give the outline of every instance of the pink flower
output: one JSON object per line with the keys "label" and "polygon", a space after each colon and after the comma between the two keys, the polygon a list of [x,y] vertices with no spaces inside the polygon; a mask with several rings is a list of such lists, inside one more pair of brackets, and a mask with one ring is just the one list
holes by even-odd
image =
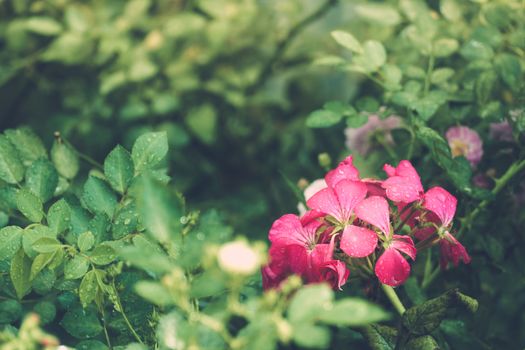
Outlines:
{"label": "pink flower", "polygon": [[330,187],[334,187],[339,181],[344,180],[348,180],[359,181],[359,172],[357,168],[353,164],[353,158],[351,155],[346,158],[334,169],[328,172],[325,177],[326,184]]}
{"label": "pink flower", "polygon": [[285,215],[274,222],[269,233],[269,238],[272,243],[270,250],[270,264],[262,269],[263,279],[263,285],[265,289],[277,287],[287,277],[293,274],[299,275],[309,283],[324,281],[324,278],[329,278],[331,282],[337,281],[336,287],[340,288],[347,279],[349,271],[333,261],[334,237],[328,241],[328,235],[318,234],[318,229],[323,225],[318,219],[321,213],[313,211],[309,211],[301,218],[292,214]]}
{"label": "pink flower", "polygon": [[410,274],[410,265],[406,260],[401,253],[408,255],[414,261],[416,257],[416,249],[412,240],[409,236],[393,235],[393,239],[377,261],[375,267],[375,273],[381,283],[394,287],[403,284]]}
{"label": "pink flower", "polygon": [[381,136],[387,145],[393,145],[394,141],[390,131],[394,129],[399,128],[402,123],[402,119],[397,116],[390,116],[383,120],[376,115],[374,114],[369,116],[367,123],[358,128],[346,128],[344,132],[346,137],[346,145],[349,150],[356,152],[364,157],[370,152],[373,147],[373,135],[377,133],[381,133]]}
{"label": "pink flower", "polygon": [[449,262],[452,262],[454,266],[458,266],[460,259],[466,264],[470,263],[471,259],[467,252],[465,247],[454,237],[448,232],[446,232],[444,238],[440,242],[440,265],[442,269],[446,269]]}
{"label": "pink flower", "polygon": [[355,206],[366,197],[367,191],[367,187],[364,183],[345,179],[337,182],[334,187],[330,187],[330,183],[327,178],[328,187],[318,192],[307,201],[308,207],[333,217],[341,224],[346,225],[351,219]]}
{"label": "pink flower", "polygon": [[448,231],[456,211],[457,203],[457,199],[447,191],[440,187],[433,187],[426,192],[424,196],[423,207],[428,210],[437,217],[438,220],[435,220],[439,226],[438,233],[440,236],[440,252],[441,250],[440,265],[444,270],[450,260],[456,267],[458,265],[460,258],[465,264],[469,263],[471,259],[463,245]]}
{"label": "pink flower", "polygon": [[477,132],[465,126],[450,127],[446,133],[446,138],[450,147],[451,151],[453,157],[463,156],[470,162],[471,166],[476,166],[480,161],[483,155],[482,140]]}
{"label": "pink flower", "polygon": [[339,260],[330,260],[323,264],[320,269],[320,282],[325,282],[329,283],[332,288],[341,290],[341,288],[346,282],[349,276],[350,272],[346,266],[346,264]]}
{"label": "pink flower", "polygon": [[489,135],[492,140],[508,142],[514,142],[512,126],[507,122],[509,121],[502,121],[504,122],[494,123],[490,123],[490,127]]}
{"label": "pink flower", "polygon": [[[326,181],[323,179],[316,179],[309,185],[304,189],[303,194],[304,192],[304,197],[306,201],[311,198],[314,194],[318,192],[322,189],[327,187]],[[305,214],[307,211],[307,209],[303,203],[299,203],[298,206],[298,210],[301,215]]]}
{"label": "pink flower", "polygon": [[[384,284],[395,286],[402,284],[408,277],[410,273],[410,265],[403,256],[401,252],[406,254],[414,260],[416,256],[416,249],[411,238],[407,236],[395,235],[391,237],[389,205],[385,198],[377,196],[372,196],[360,202],[355,210],[357,217],[361,220],[378,228],[384,236],[386,249],[376,262],[375,271],[377,278]],[[351,225],[344,229],[340,245],[341,249],[347,254],[352,257],[364,257],[369,255],[376,249],[378,240],[377,233],[367,228]]]}
{"label": "pink flower", "polygon": [[402,160],[396,168],[395,168],[388,164],[384,165],[383,169],[387,174],[389,178],[382,182],[382,186],[386,191],[386,196],[392,201],[397,202],[410,203],[420,199],[424,192],[419,175],[412,165],[408,160]]}

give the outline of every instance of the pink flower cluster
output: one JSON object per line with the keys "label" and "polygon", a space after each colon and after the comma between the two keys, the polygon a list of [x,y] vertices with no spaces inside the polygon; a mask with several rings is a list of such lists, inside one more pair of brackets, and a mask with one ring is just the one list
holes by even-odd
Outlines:
{"label": "pink flower cluster", "polygon": [[457,204],[456,198],[441,187],[433,187],[425,192],[418,174],[409,161],[402,160],[397,167],[385,164],[386,180],[362,179],[350,156],[325,175],[326,186],[320,189],[307,200],[308,211],[301,217],[293,214],[285,214],[274,222],[269,232],[271,247],[269,251],[270,261],[262,270],[263,284],[264,289],[279,287],[280,283],[292,274],[300,275],[306,283],[327,282],[336,290],[346,283],[351,269],[361,276],[368,277],[375,274],[381,283],[392,286],[399,286],[409,277],[411,268],[408,259],[415,260],[418,251],[439,243],[441,254],[441,267],[445,269],[450,261],[457,266],[460,260],[469,264],[470,258],[463,245],[457,241],[450,231]]}

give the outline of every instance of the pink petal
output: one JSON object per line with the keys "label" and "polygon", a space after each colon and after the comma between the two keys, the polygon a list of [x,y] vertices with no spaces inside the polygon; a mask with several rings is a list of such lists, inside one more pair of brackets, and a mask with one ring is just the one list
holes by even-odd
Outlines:
{"label": "pink petal", "polygon": [[355,209],[356,215],[362,220],[379,228],[384,234],[388,236],[390,232],[389,207],[387,200],[385,198],[377,196],[372,196],[361,201]]}
{"label": "pink petal", "polygon": [[340,208],[338,199],[333,189],[329,187],[319,191],[309,199],[307,201],[307,206],[310,208],[332,216],[339,220],[340,220]]}
{"label": "pink petal", "polygon": [[287,214],[282,216],[274,222],[269,232],[269,240],[273,243],[278,241],[282,244],[295,244],[300,243],[304,241],[302,235],[297,233],[304,231],[298,216],[293,214]]}
{"label": "pink petal", "polygon": [[353,164],[353,159],[351,155],[345,159],[334,169],[328,172],[325,177],[325,181],[329,187],[334,187],[340,181],[345,179],[350,180],[359,181],[359,172]]}
{"label": "pink petal", "polygon": [[440,187],[433,187],[426,192],[424,196],[424,200],[423,207],[432,212],[435,213],[440,220],[442,225],[445,227],[449,226],[455,214],[457,203],[457,199],[447,191]]}
{"label": "pink petal", "polygon": [[388,198],[396,202],[404,202],[409,203],[414,201],[420,199],[423,189],[420,178],[417,172],[408,160],[402,160],[395,169],[391,165],[385,164],[384,169],[389,177],[388,179],[384,181],[382,186],[385,190]]}
{"label": "pink petal", "polygon": [[319,219],[325,216],[325,214],[319,211],[315,210],[311,210],[306,212],[301,216],[300,221],[301,225],[304,227],[308,226],[313,224],[318,226],[322,223],[317,219]]}
{"label": "pink petal", "polygon": [[382,188],[382,180],[372,179],[367,178],[361,180],[366,184],[369,196],[378,196],[385,197],[386,195],[385,189]]}
{"label": "pink petal", "polygon": [[348,180],[342,180],[337,183],[334,189],[338,199],[340,206],[341,216],[343,220],[339,220],[344,223],[349,219],[353,211],[357,204],[363,200],[366,196],[367,192],[367,187],[364,183],[356,181]]}
{"label": "pink petal", "polygon": [[365,257],[371,254],[377,246],[378,238],[375,232],[366,228],[353,225],[350,225],[345,227],[341,237],[340,246],[341,250],[351,257],[358,258]]}
{"label": "pink petal", "polygon": [[381,283],[394,287],[404,283],[410,274],[410,265],[401,254],[396,249],[388,248],[378,259],[375,266],[375,273]]}
{"label": "pink petal", "polygon": [[286,264],[289,266],[292,273],[300,275],[304,275],[307,271],[309,266],[308,265],[308,255],[306,250],[303,246],[297,245],[290,245],[286,247],[286,260],[287,258]]}
{"label": "pink petal", "polygon": [[440,254],[441,252],[440,261],[440,265],[442,269],[446,268],[449,262],[452,262],[454,266],[458,266],[460,259],[466,264],[470,263],[471,259],[467,252],[465,247],[454,237],[449,233],[447,233],[445,238],[440,241]]}
{"label": "pink petal", "polygon": [[341,261],[337,260],[333,260],[326,263],[321,267],[320,272],[320,281],[329,283],[333,289],[337,289],[341,290],[341,288],[346,282],[348,278],[350,272],[347,267],[346,264]]}
{"label": "pink petal", "polygon": [[313,196],[313,195],[322,189],[327,187],[327,185],[324,179],[315,179],[310,185],[305,188],[303,192],[304,194],[305,200],[307,200]]}
{"label": "pink petal", "polygon": [[408,256],[413,260],[415,260],[417,252],[417,251],[412,239],[408,236],[400,235],[394,235],[392,241],[390,245],[390,248],[394,248],[404,253]]}
{"label": "pink petal", "polygon": [[315,269],[318,268],[326,262],[332,260],[333,252],[333,244],[317,244],[314,248],[310,253],[310,267]]}

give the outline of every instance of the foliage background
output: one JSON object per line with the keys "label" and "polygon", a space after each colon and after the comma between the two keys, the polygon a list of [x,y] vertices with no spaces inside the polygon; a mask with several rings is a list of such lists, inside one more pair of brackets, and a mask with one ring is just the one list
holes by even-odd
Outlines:
{"label": "foliage background", "polygon": [[[189,210],[217,208],[229,228],[252,239],[264,239],[272,220],[286,212],[295,212],[297,201],[288,183],[296,184],[300,178],[311,180],[321,177],[328,165],[325,160],[319,164],[318,155],[325,152],[333,159],[332,165],[345,154],[343,127],[360,125],[359,112],[376,112],[380,104],[407,120],[408,131],[396,130],[394,156],[381,146],[358,163],[367,176],[381,176],[380,165],[385,162],[395,163],[408,154],[421,172],[424,184],[442,183],[457,196],[461,204],[458,215],[464,243],[474,259],[472,264],[442,273],[424,290],[418,288],[418,279],[410,280],[401,292],[403,301],[413,305],[455,286],[480,301],[480,309],[474,317],[461,312],[459,319],[443,322],[437,338],[444,348],[522,348],[525,342],[523,244],[525,222],[523,170],[518,171],[495,193],[492,179],[488,189],[475,188],[471,180],[472,173],[501,178],[509,167],[523,159],[524,101],[525,4],[519,1],[336,1],[220,0],[42,1],[16,0],[0,2],[0,129],[30,126],[50,149],[56,130],[78,150],[101,164],[117,143],[130,150],[138,136],[149,131],[166,131],[170,149],[166,163],[174,189],[184,193]],[[361,40],[377,40],[385,45],[388,63],[403,72],[399,81],[385,70],[356,68],[354,52],[338,45],[329,33],[342,28]],[[460,159],[451,160],[450,154],[440,157],[445,129],[460,123],[478,131],[484,141],[484,160],[473,171]],[[328,101],[344,101],[358,112],[336,116],[334,123],[320,121],[321,128],[307,128],[307,117]],[[446,93],[446,99],[437,93],[422,106],[412,102],[429,96],[423,87],[428,73],[428,42],[438,48],[438,39],[446,39],[439,53],[431,70],[452,68],[452,73],[442,71],[428,90]],[[489,139],[490,122],[511,121],[515,137],[511,143]],[[73,181],[72,191],[78,193],[93,165],[82,161],[79,178]],[[360,343],[360,336],[334,331],[341,344]],[[364,294],[349,284],[343,294]],[[131,273],[120,278],[140,279]],[[508,111],[520,111],[513,120]]]}

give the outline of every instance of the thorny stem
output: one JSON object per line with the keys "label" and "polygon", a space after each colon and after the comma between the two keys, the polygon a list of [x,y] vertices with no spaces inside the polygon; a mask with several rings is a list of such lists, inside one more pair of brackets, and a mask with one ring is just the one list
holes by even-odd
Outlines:
{"label": "thorny stem", "polygon": [[399,298],[395,290],[390,286],[381,283],[381,287],[389,300],[399,314],[399,315],[403,315],[405,313],[406,309],[405,307]]}

